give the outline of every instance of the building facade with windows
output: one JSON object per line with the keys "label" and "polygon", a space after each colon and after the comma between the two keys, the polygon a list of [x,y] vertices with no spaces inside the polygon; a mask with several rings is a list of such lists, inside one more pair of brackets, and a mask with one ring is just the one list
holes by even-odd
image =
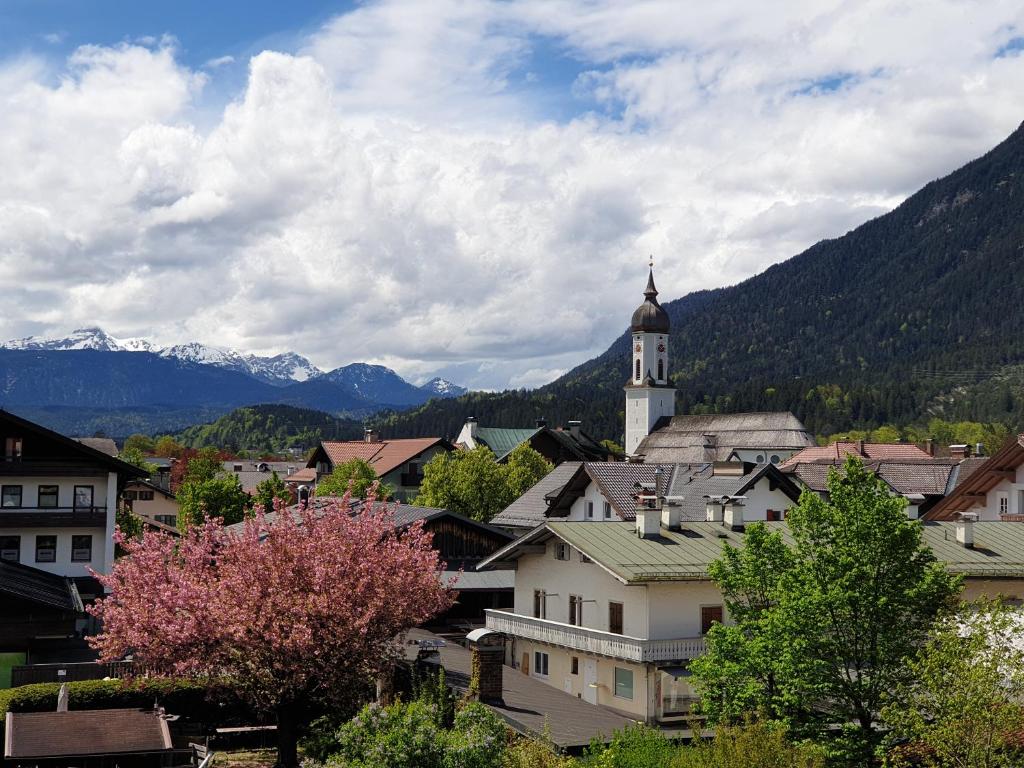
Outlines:
{"label": "building facade with windows", "polygon": [[144,472],[107,454],[4,411],[0,411],[0,443],[4,451],[0,463],[0,559],[76,580],[84,598],[97,594],[98,586],[88,571],[109,572],[113,563],[114,552],[112,538],[119,495],[125,482],[143,476]]}
{"label": "building facade with windows", "polygon": [[176,527],[179,506],[175,496],[170,490],[147,480],[133,479],[125,483],[122,495],[124,505],[133,512],[148,521],[170,526]]}
{"label": "building facade with windows", "polygon": [[[740,548],[748,522],[743,516],[743,506],[709,499],[706,521],[680,522],[667,507],[642,500],[635,521],[598,524],[582,521],[545,523],[482,562],[481,568],[516,566],[513,609],[486,611],[486,628],[505,634],[506,664],[590,703],[605,706],[647,723],[681,723],[689,719],[697,696],[690,682],[689,663],[705,650],[705,635],[715,622],[730,622],[721,593],[708,574],[710,563],[720,556],[723,541]],[[923,539],[950,571],[965,575],[964,600],[1001,595],[1015,600],[1024,597],[1024,527],[995,522],[974,523],[970,519],[957,522],[924,522]],[[780,532],[791,543],[785,522],[764,523]]]}

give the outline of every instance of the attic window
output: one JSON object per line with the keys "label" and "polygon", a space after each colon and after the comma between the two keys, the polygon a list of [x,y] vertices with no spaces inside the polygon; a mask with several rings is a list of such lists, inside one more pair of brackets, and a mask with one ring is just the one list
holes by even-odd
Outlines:
{"label": "attic window", "polygon": [[570,548],[568,544],[562,543],[556,543],[554,549],[555,559],[564,561],[568,561],[570,558]]}
{"label": "attic window", "polygon": [[5,443],[5,457],[7,461],[13,461],[21,459],[22,455],[22,438],[18,437],[7,437]]}

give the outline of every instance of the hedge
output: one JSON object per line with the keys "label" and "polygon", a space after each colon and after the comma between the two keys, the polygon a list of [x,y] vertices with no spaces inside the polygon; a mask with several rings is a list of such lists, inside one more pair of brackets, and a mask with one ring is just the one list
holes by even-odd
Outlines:
{"label": "hedge", "polygon": [[[170,714],[180,715],[183,720],[219,725],[252,723],[257,719],[247,706],[225,686],[217,684],[206,684],[192,680],[168,678],[137,678],[125,680],[116,679],[68,682],[69,709],[151,708],[156,701]],[[38,683],[0,691],[0,722],[8,712],[43,712],[56,710],[59,683]]]}

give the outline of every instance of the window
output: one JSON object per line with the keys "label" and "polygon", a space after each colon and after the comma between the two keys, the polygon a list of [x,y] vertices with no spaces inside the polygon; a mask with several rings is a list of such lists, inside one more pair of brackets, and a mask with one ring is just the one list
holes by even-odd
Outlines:
{"label": "window", "polygon": [[87,508],[92,508],[93,504],[93,486],[89,485],[76,485],[74,488],[74,507],[77,509]]}
{"label": "window", "polygon": [[38,489],[37,503],[39,508],[54,508],[58,507],[58,501],[59,487],[56,485],[40,485]]}
{"label": "window", "polygon": [[144,491],[137,491],[137,499],[141,501],[152,501],[154,498],[154,492],[149,490]]}
{"label": "window", "polygon": [[18,562],[20,559],[20,536],[11,535],[0,536],[0,560]]}
{"label": "window", "polygon": [[632,670],[616,667],[614,668],[614,695],[620,698],[633,699],[633,674]]}
{"label": "window", "polygon": [[594,515],[594,505],[592,501],[585,501],[585,514],[587,519],[593,519]]}
{"label": "window", "polygon": [[138,499],[138,493],[140,492],[129,490],[125,490],[123,496],[126,501],[133,501]]}
{"label": "window", "polygon": [[420,475],[421,471],[420,462],[409,462],[408,467],[408,473],[411,475]]}
{"label": "window", "polygon": [[92,559],[92,535],[72,535],[72,547],[71,562],[90,562]]}
{"label": "window", "polygon": [[0,494],[0,506],[7,508],[20,508],[22,505],[22,485],[3,485]]}
{"label": "window", "polygon": [[664,360],[659,358],[657,368],[657,379],[660,381],[664,379]]}
{"label": "window", "polygon": [[605,501],[603,505],[603,511],[604,519],[608,520],[612,518],[612,508],[610,502]]}
{"label": "window", "polygon": [[582,597],[575,595],[569,595],[569,617],[568,622],[569,624],[578,626],[582,625],[582,607],[583,601]]}
{"label": "window", "polygon": [[706,635],[713,623],[723,623],[723,606],[703,606],[701,609],[701,634]]}
{"label": "window", "polygon": [[775,465],[779,464],[780,460],[781,460],[779,455],[773,454],[770,459],[771,463]]}
{"label": "window", "polygon": [[768,521],[781,521],[783,518],[782,512],[777,510],[773,510],[769,509],[766,514]]}
{"label": "window", "polygon": [[579,661],[578,657],[573,656],[571,659],[571,671],[570,669],[572,675],[579,675]]}
{"label": "window", "polygon": [[623,634],[623,604],[620,602],[609,602],[609,632],[616,634]]}
{"label": "window", "polygon": [[571,553],[569,545],[564,543],[556,543],[554,547],[554,553],[555,559],[566,561],[570,559],[570,555]]}
{"label": "window", "polygon": [[243,465],[238,463],[234,463],[236,464],[233,464],[233,472],[239,472],[243,471]]}
{"label": "window", "polygon": [[546,607],[545,592],[542,590],[534,590],[534,608],[533,617],[542,619],[546,618]]}
{"label": "window", "polygon": [[35,561],[38,563],[51,563],[56,561],[57,536],[53,535],[40,535],[36,537],[36,544]]}
{"label": "window", "polygon": [[534,653],[534,674],[540,676],[548,676],[549,672],[549,657],[547,653],[536,651]]}
{"label": "window", "polygon": [[1009,510],[1009,501],[1008,494],[1004,493],[1000,493],[997,498],[998,498],[998,511],[1000,515],[1008,514]]}
{"label": "window", "polygon": [[22,456],[22,438],[18,437],[7,437],[5,443],[5,457],[7,461],[11,461],[20,460]]}
{"label": "window", "polygon": [[176,526],[177,520],[176,515],[159,514],[161,515],[155,515],[156,522],[163,524],[172,526]]}

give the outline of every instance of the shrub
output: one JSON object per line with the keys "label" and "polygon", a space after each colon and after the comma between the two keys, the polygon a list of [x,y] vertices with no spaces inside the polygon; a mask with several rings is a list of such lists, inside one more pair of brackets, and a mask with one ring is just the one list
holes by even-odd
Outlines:
{"label": "shrub", "polygon": [[372,704],[364,707],[356,717],[340,729],[338,736],[339,751],[327,760],[327,765],[339,768],[443,768],[444,747],[443,734],[437,723],[438,713],[434,707],[420,702],[399,703],[384,707]]}
{"label": "shrub", "polygon": [[676,748],[658,730],[641,725],[628,727],[615,733],[611,741],[606,745],[595,742],[589,748],[587,753],[591,760],[587,763],[598,768],[662,768],[671,764]]}
{"label": "shrub", "polygon": [[443,768],[499,768],[507,739],[507,726],[489,709],[480,703],[472,702],[462,707],[455,715],[453,727],[445,736]]}
{"label": "shrub", "polygon": [[796,745],[789,741],[784,727],[772,724],[758,723],[734,727],[718,727],[714,738],[680,750],[675,762],[670,764],[675,768],[748,768],[753,765],[762,768],[823,768],[824,758],[820,749],[812,745]]}
{"label": "shrub", "polygon": [[503,755],[501,764],[502,768],[574,768],[578,764],[572,759],[558,754],[550,743],[544,740],[529,738],[516,738],[508,744]]}

